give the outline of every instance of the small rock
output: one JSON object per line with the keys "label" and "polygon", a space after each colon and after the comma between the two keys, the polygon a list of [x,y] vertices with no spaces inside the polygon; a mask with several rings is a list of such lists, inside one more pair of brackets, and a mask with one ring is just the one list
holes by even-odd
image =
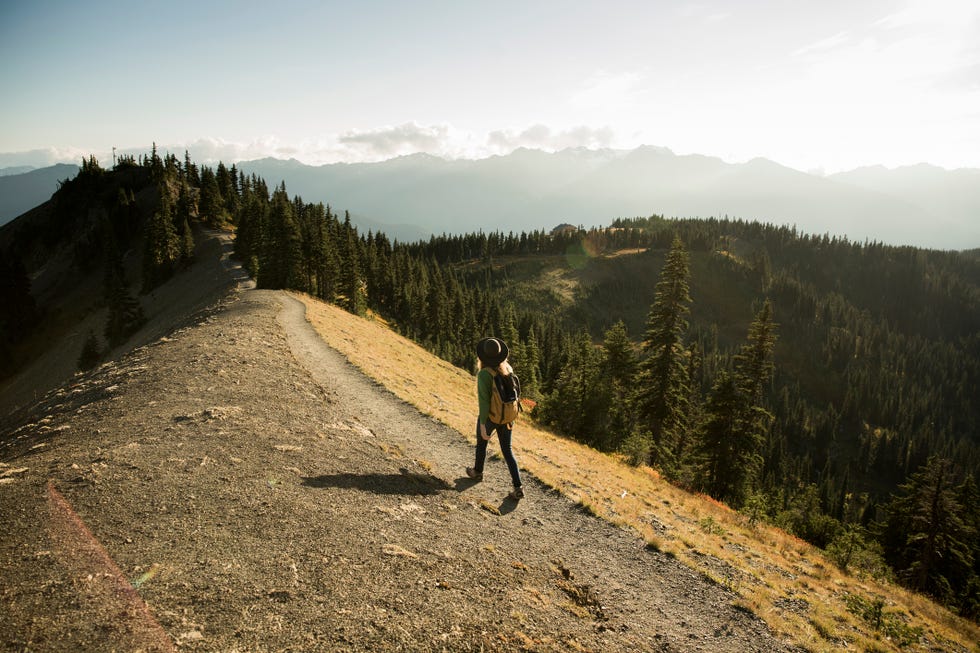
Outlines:
{"label": "small rock", "polygon": [[179,645],[185,642],[200,641],[204,639],[203,634],[198,630],[190,630],[178,636],[177,641],[178,645]]}
{"label": "small rock", "polygon": [[414,559],[419,557],[417,555],[397,545],[391,544],[387,544],[382,547],[383,554],[392,556],[413,558]]}

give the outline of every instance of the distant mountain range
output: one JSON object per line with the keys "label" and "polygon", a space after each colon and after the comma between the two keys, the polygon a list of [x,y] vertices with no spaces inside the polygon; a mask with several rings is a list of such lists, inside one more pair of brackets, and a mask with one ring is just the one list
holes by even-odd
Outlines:
{"label": "distant mountain range", "polygon": [[[665,148],[645,146],[632,150],[568,149],[554,153],[519,148],[511,154],[476,160],[447,160],[421,153],[375,163],[345,163],[311,166],[295,160],[263,159],[237,163],[239,169],[262,176],[270,186],[285,181],[289,194],[330,204],[338,213],[348,210],[361,229],[381,230],[402,241],[412,241],[442,232],[547,230],[562,222],[585,226],[606,225],[616,218],[661,214],[671,217],[728,217],[796,226],[801,232],[845,236],[854,241],[868,240],[938,249],[968,249],[980,247],[980,169],[947,170],[925,164],[894,169],[868,167],[824,177],[795,170],[761,158],[737,165],[704,155],[677,155]],[[20,174],[0,176],[0,225],[49,198],[60,181],[77,173],[77,166],[61,164]]]}
{"label": "distant mountain range", "polygon": [[18,169],[4,168],[4,174],[0,174],[0,227],[23,213],[48,200],[58,187],[58,183],[75,176],[80,169],[76,164],[58,164],[53,166],[11,174],[5,172]]}
{"label": "distant mountain range", "polygon": [[6,176],[17,175],[32,171],[36,167],[28,165],[22,165],[18,166],[0,167],[0,177]]}
{"label": "distant mountain range", "polygon": [[270,185],[285,181],[289,194],[329,203],[337,210],[350,210],[356,223],[382,230],[403,240],[443,232],[548,229],[562,222],[587,226],[609,224],[614,218],[661,214],[671,217],[732,216],[752,221],[794,225],[802,232],[940,249],[966,249],[980,246],[980,169],[947,170],[926,165],[893,169],[863,168],[826,177],[804,173],[761,158],[737,165],[703,155],[677,155],[664,148],[645,146],[630,151],[569,149],[554,153],[520,149],[508,155],[476,160],[446,160],[421,153],[377,163],[306,165],[294,160],[263,159],[238,163],[239,169],[262,176]]}

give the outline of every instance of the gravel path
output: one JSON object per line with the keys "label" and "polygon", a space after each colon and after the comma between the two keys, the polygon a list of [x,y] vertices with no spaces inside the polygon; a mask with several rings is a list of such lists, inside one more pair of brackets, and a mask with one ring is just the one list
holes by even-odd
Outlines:
{"label": "gravel path", "polygon": [[[187,650],[262,651],[407,650],[786,651],[757,617],[732,605],[738,598],[661,553],[647,550],[634,535],[600,521],[527,477],[528,498],[519,504],[504,499],[510,483],[502,460],[489,461],[485,482],[474,485],[462,476],[473,449],[464,437],[422,415],[358,372],[321,341],[304,319],[302,304],[284,293],[238,289],[186,327],[74,381],[36,404],[25,422],[5,425],[0,438],[0,643],[6,650]],[[515,450],[520,457],[520,429],[515,430]]]}

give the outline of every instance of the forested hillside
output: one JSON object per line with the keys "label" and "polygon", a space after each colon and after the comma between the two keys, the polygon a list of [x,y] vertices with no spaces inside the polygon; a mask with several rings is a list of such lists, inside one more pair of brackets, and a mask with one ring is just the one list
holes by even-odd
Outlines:
{"label": "forested hillside", "polygon": [[[104,352],[125,342],[146,320],[138,294],[148,293],[193,258],[194,240],[191,225],[196,217],[197,187],[186,183],[183,170],[197,168],[187,162],[181,167],[173,156],[159,157],[155,151],[138,161],[122,156],[113,170],[106,170],[92,157],[83,161],[77,177],[61,183],[51,199],[0,229],[0,271],[3,312],[0,316],[0,378],[13,375],[92,312],[107,307],[107,318],[100,332],[89,332],[80,367],[97,364]],[[190,194],[195,196],[192,210]]]}
{"label": "forested hillside", "polygon": [[[472,369],[474,341],[488,334],[500,335],[511,344],[511,358],[542,422],[600,449],[621,452],[637,463],[652,464],[678,485],[722,499],[756,519],[767,519],[828,550],[842,566],[888,576],[931,594],[976,620],[980,606],[980,510],[974,478],[980,466],[977,394],[980,377],[980,263],[975,255],[894,247],[798,233],[795,229],[727,219],[668,220],[658,216],[616,221],[607,229],[449,235],[415,243],[395,243],[383,234],[360,232],[330,207],[290,197],[283,183],[270,189],[263,180],[220,165],[215,170],[155,154],[105,172],[90,160],[59,202],[72,212],[54,215],[43,231],[52,240],[69,233],[87,196],[112,228],[87,230],[91,241],[74,265],[104,266],[106,300],[133,307],[110,291],[119,265],[113,238],[141,252],[142,290],[149,291],[182,263],[193,221],[237,228],[236,251],[262,288],[295,288],[362,314],[370,311],[456,365]],[[20,248],[8,275],[23,302],[26,274],[40,263]],[[127,222],[125,207],[150,202],[154,209]],[[138,199],[121,179],[142,178],[144,193]]]}

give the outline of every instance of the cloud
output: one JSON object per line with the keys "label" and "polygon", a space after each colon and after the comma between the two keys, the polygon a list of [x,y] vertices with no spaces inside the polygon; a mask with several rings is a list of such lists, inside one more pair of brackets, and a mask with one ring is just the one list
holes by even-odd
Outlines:
{"label": "cloud", "polygon": [[822,53],[836,49],[848,40],[848,31],[842,31],[834,35],[817,41],[802,47],[792,53],[793,56],[803,56],[818,53]]}
{"label": "cloud", "polygon": [[885,17],[875,23],[879,38],[896,51],[906,51],[910,69],[923,78],[932,78],[934,87],[959,88],[975,92],[980,86],[980,78],[976,73],[980,64],[980,5],[970,0],[910,0],[901,10]]}
{"label": "cloud", "polygon": [[609,73],[605,71],[599,71],[586,80],[580,89],[573,93],[569,100],[572,107],[581,110],[607,109],[612,108],[621,109],[633,107],[638,104],[638,96],[641,92],[640,83],[643,77],[636,72]]}
{"label": "cloud", "polygon": [[180,155],[186,149],[195,161],[210,163],[221,161],[227,162],[262,158],[266,157],[283,158],[291,158],[300,153],[295,146],[284,144],[276,136],[264,136],[247,143],[238,143],[216,138],[202,138],[190,143],[165,146],[158,145],[158,149]]}
{"label": "cloud", "polygon": [[790,75],[780,87],[780,94],[771,96],[771,104],[780,111],[769,114],[769,125],[759,125],[758,134],[784,133],[782,148],[796,147],[794,166],[802,169],[819,165],[833,171],[873,163],[900,165],[925,161],[949,167],[972,165],[965,143],[973,141],[980,109],[980,51],[977,47],[980,6],[974,2],[921,1],[899,2],[899,10],[862,25],[848,25],[848,32],[827,33],[827,37],[804,45],[794,52]]}
{"label": "cloud", "polygon": [[577,126],[566,130],[554,131],[545,125],[537,124],[519,132],[506,130],[492,131],[487,138],[487,146],[495,153],[504,154],[520,147],[524,147],[554,151],[575,147],[598,148],[610,147],[614,138],[614,132],[610,127],[593,128],[585,126]]}
{"label": "cloud", "polygon": [[72,147],[65,148],[43,148],[20,152],[0,153],[0,168],[20,166],[45,167],[60,163],[71,163],[80,164],[83,158],[87,158],[91,154],[95,154],[100,161],[104,159],[96,153]]}
{"label": "cloud", "polygon": [[[573,147],[604,148],[612,146],[615,132],[609,127],[591,127],[583,125],[557,130],[543,124],[536,124],[520,130],[498,130],[486,133],[458,129],[448,124],[423,125],[415,122],[362,130],[349,130],[339,134],[326,134],[296,142],[285,142],[275,136],[264,136],[245,143],[209,137],[184,143],[156,144],[160,155],[172,153],[182,160],[186,149],[195,162],[211,165],[223,160],[226,164],[269,157],[281,159],[294,158],[306,164],[315,165],[340,162],[370,162],[421,152],[448,159],[463,158],[476,159],[498,154],[507,154],[520,147],[555,151]],[[48,148],[16,153],[0,153],[0,167],[23,166],[45,167],[60,162],[78,163],[92,153],[105,167],[112,164],[112,151],[85,150],[80,148]],[[141,147],[117,148],[116,155],[131,155],[137,158],[150,153],[151,143]]]}
{"label": "cloud", "polygon": [[972,0],[909,0],[901,9],[877,21],[874,25],[887,29],[934,29],[959,31],[964,28],[969,28],[972,22],[975,30],[977,20],[980,16],[980,7]]}
{"label": "cloud", "polygon": [[675,10],[676,14],[682,18],[690,20],[699,20],[707,22],[720,22],[728,19],[732,16],[730,11],[716,11],[711,3],[695,2],[687,2],[679,4]]}
{"label": "cloud", "polygon": [[386,158],[419,152],[435,154],[445,153],[453,150],[451,143],[451,128],[447,125],[420,125],[414,121],[396,126],[389,126],[368,130],[351,130],[340,135],[337,139],[338,143],[369,158]]}

